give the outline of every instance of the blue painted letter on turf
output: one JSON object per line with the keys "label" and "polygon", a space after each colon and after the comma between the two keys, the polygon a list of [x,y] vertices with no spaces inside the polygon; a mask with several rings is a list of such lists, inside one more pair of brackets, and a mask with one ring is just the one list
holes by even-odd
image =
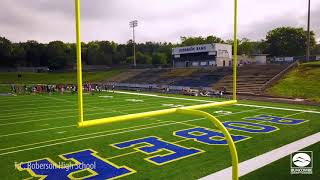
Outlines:
{"label": "blue painted letter on turf", "polygon": [[295,125],[300,124],[306,121],[307,120],[297,119],[289,118],[285,118],[274,116],[264,115],[260,115],[257,117],[250,118],[246,118],[244,119],[249,120],[264,121],[278,124],[289,125]]}
{"label": "blue painted letter on turf", "polygon": [[[252,133],[269,133],[278,130],[277,128],[273,126],[269,126],[255,123],[244,122],[240,121],[231,121],[229,122],[224,122],[223,124],[225,127],[230,129],[242,131]],[[249,127],[253,127],[254,128],[249,128]]]}
{"label": "blue painted letter on turf", "polygon": [[[196,141],[207,144],[212,145],[226,145],[228,144],[226,138],[225,140],[224,135],[223,133],[212,130],[205,129],[205,128],[200,127],[198,128],[188,129],[175,132],[175,135],[181,137],[189,139],[193,139]],[[231,135],[234,142],[235,142],[243,140],[250,138],[251,137],[239,135]],[[199,133],[200,134],[195,134],[195,133]]]}
{"label": "blue painted letter on turf", "polygon": [[61,163],[54,163],[51,159],[47,158],[35,161],[23,163],[18,166],[19,170],[27,170],[32,176],[37,177],[45,177],[46,180],[60,180],[75,179],[74,175],[80,172],[86,171],[91,174],[84,177],[77,177],[78,179],[95,180],[109,179],[113,178],[122,177],[134,173],[135,171],[129,168],[125,167],[119,167],[108,161],[101,158],[102,157],[97,156],[95,151],[89,150],[85,150],[79,152],[61,155],[62,159],[69,160],[73,161],[73,164]]}
{"label": "blue painted letter on turf", "polygon": [[[140,147],[136,148],[136,150],[140,151],[146,154],[158,153],[164,150],[170,152],[170,153],[159,155],[155,155],[151,157],[144,159],[147,160],[147,161],[157,165],[161,165],[185,158],[191,156],[198,154],[203,152],[204,151],[198,149],[192,148],[188,148],[174,144],[164,141],[157,137],[145,137],[147,138],[138,139],[124,142],[111,145],[119,149],[122,149],[140,145]],[[141,147],[141,143],[142,144],[146,144],[146,145]]]}

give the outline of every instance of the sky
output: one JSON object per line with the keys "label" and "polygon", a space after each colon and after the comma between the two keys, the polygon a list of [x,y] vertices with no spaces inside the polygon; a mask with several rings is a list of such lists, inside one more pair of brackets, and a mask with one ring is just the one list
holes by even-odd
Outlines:
{"label": "sky", "polygon": [[[233,16],[234,0],[81,0],[81,25],[82,41],[107,40],[119,43],[125,43],[132,38],[132,30],[129,26],[129,21],[134,20],[138,20],[139,24],[136,30],[136,42],[142,42],[150,41],[157,42],[170,42],[175,43],[179,42],[181,36],[203,36],[214,35],[222,38],[226,40],[233,38]],[[74,0],[1,0],[0,5],[0,35],[14,42],[21,42],[29,40],[35,40],[39,42],[45,43],[56,40],[61,40],[65,42],[75,42],[75,23]],[[238,0],[238,37],[254,40],[264,39],[268,31],[281,26],[285,26],[302,27],[306,29],[307,23],[307,0]],[[320,0],[311,0],[311,28],[316,34],[317,40],[320,41]]]}

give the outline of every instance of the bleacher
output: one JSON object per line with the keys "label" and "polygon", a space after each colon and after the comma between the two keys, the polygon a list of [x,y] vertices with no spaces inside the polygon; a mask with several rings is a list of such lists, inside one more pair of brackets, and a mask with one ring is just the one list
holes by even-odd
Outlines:
{"label": "bleacher", "polygon": [[157,69],[147,69],[142,73],[136,74],[136,75],[121,81],[123,83],[141,84],[161,84],[161,74],[167,70]]}
{"label": "bleacher", "polygon": [[[241,67],[238,68],[237,79],[237,92],[241,94],[260,94],[264,84],[266,83],[275,76],[285,69],[289,65],[269,64],[267,65],[248,65]],[[226,76],[217,83],[212,86],[216,89],[225,89],[229,92],[233,91],[232,90],[232,84],[233,80],[232,78],[232,74],[231,74],[227,76]]]}
{"label": "bleacher", "polygon": [[138,75],[143,73],[148,70],[142,69],[129,69],[125,71],[110,78],[105,81],[108,82],[124,82],[128,80],[129,79],[131,79]]}
{"label": "bleacher", "polygon": [[[227,67],[225,68],[183,69],[157,69],[135,70],[131,70],[128,72],[120,74],[118,78],[113,78],[113,82],[129,83],[134,84],[146,84],[169,85],[175,86],[194,87],[212,87],[216,90],[225,90],[228,92],[232,91],[232,67]],[[248,65],[238,68],[237,89],[238,93],[247,94],[260,94],[262,89],[263,85],[286,68],[289,65],[268,64],[270,65]]]}
{"label": "bleacher", "polygon": [[212,84],[217,82],[225,76],[231,73],[231,68],[212,68],[210,69],[153,69],[147,70],[123,81],[121,81],[122,83],[145,84],[150,84],[169,85],[177,86],[200,87],[210,87]]}
{"label": "bleacher", "polygon": [[231,68],[215,68],[213,69],[199,69],[193,73],[191,75],[180,80],[175,81],[172,85],[179,86],[202,87],[211,87],[212,84],[216,83],[221,79],[226,76],[231,74],[232,72]]}

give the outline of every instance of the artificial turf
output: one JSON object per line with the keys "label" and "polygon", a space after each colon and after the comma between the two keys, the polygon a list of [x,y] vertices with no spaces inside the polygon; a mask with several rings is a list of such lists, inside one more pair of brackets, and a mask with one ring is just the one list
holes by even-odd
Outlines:
{"label": "artificial turf", "polygon": [[287,156],[266,166],[251,173],[239,179],[244,180],[259,179],[259,180],[280,179],[301,180],[301,179],[314,180],[318,180],[320,176],[320,144],[318,143],[303,149],[300,151],[312,151],[313,153],[313,169],[312,167],[313,172],[312,175],[296,174],[289,175],[290,170],[291,171],[290,167],[290,163],[291,159],[290,156]]}
{"label": "artificial turf", "polygon": [[[77,96],[66,93],[64,95],[54,94],[50,96],[46,94],[36,95],[23,95],[0,98],[0,106],[1,110],[0,117],[0,157],[2,179],[20,179],[29,178],[30,174],[26,171],[19,171],[14,166],[14,162],[25,162],[45,158],[50,158],[56,162],[65,162],[57,155],[88,149],[96,150],[98,155],[117,165],[130,167],[136,172],[121,178],[126,179],[197,179],[231,166],[231,161],[228,146],[220,145],[208,145],[172,135],[172,132],[197,127],[216,129],[208,120],[200,117],[176,114],[109,124],[83,129],[77,127]],[[242,101],[239,105],[226,106],[206,109],[205,111],[217,116],[222,121],[241,121],[258,123],[278,127],[277,131],[264,134],[255,134],[229,129],[231,134],[250,136],[250,139],[236,143],[240,162],[249,159],[307,136],[319,132],[320,128],[319,113],[276,109],[267,107],[280,107],[320,112],[320,107]],[[170,108],[175,105],[182,105],[186,106],[207,103],[193,100],[221,101],[221,99],[190,97],[175,95],[161,95],[173,97],[172,99],[157,97],[102,92],[84,96],[85,120]],[[117,149],[109,145],[121,142],[151,136],[155,136],[172,143],[189,148],[202,149],[202,153],[159,166],[149,162],[143,159],[155,155],[167,154],[167,150],[148,155],[136,151],[132,148],[122,149]],[[249,121],[242,118],[253,117],[261,114],[309,120],[299,125],[283,125],[267,122]],[[242,104],[260,105],[256,107],[240,105]],[[232,114],[223,114],[217,111],[228,111]],[[287,176],[282,176],[286,179],[290,177],[289,171]],[[276,166],[273,171],[278,172]],[[255,180],[259,176],[252,176]],[[188,100],[178,98],[188,98]]]}

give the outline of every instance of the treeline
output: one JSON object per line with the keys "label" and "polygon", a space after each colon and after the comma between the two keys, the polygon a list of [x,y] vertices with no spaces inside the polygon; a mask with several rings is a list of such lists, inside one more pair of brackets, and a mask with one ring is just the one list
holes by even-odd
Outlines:
{"label": "treeline", "polygon": [[[52,70],[62,69],[68,67],[72,67],[76,61],[76,47],[74,43],[65,43],[61,41],[54,41],[47,44],[40,43],[36,41],[30,41],[19,43],[13,43],[4,37],[0,37],[0,67],[14,67],[21,66],[26,67],[31,66],[35,67],[42,66],[47,66]],[[95,42],[82,43],[82,60],[84,64],[91,65],[108,65],[133,64],[133,44],[131,40],[126,44],[118,44],[114,42],[104,41],[93,41]],[[136,44],[136,56],[138,64],[145,64],[164,65],[170,63],[172,43],[160,43],[146,42],[148,43]]]}
{"label": "treeline", "polygon": [[[71,67],[76,63],[76,51],[75,44],[71,43],[65,43],[61,41],[54,41],[47,44],[37,42],[33,40],[25,42],[14,43],[4,37],[0,37],[0,67],[34,66],[47,66],[52,70],[56,70]],[[305,55],[307,38],[307,32],[301,28],[281,27],[269,31],[265,39],[258,41],[254,41],[244,38],[238,41],[238,55],[246,54],[247,55],[264,53],[273,56],[301,56]],[[108,41],[95,41],[87,43],[82,43],[82,59],[84,64],[91,65],[118,65],[133,64],[133,44],[131,40],[124,44],[120,44]],[[186,46],[211,43],[222,43],[233,44],[233,40],[224,40],[215,36],[209,36],[207,37],[181,37],[181,42],[177,44],[152,42],[140,43],[136,44],[136,56],[137,64],[164,65],[171,65],[171,49],[178,46]],[[315,34],[311,31],[311,43],[312,55],[320,54],[320,44],[316,45]]]}

